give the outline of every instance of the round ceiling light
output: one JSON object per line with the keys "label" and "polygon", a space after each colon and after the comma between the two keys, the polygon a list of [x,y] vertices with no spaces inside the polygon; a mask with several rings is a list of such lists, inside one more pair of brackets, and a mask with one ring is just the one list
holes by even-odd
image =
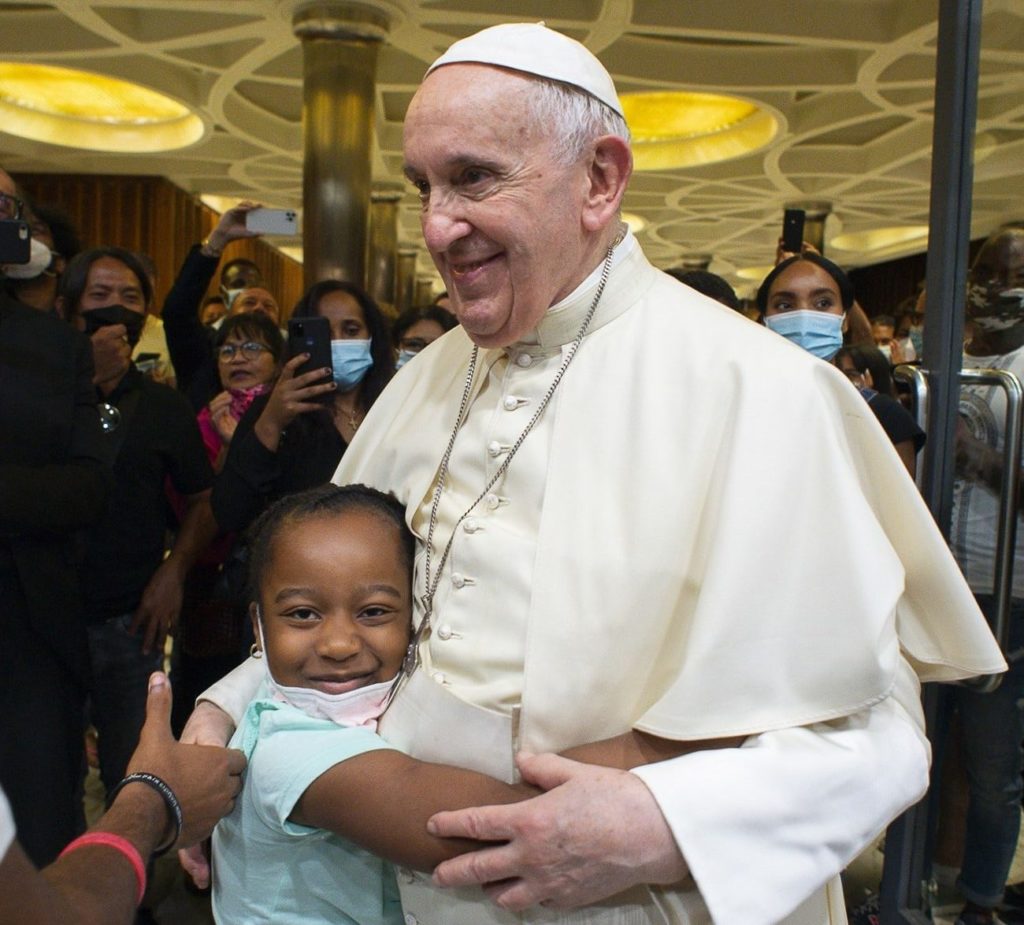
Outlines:
{"label": "round ceiling light", "polygon": [[182,104],[160,93],[127,81],[71,69],[41,65],[0,62],[0,131],[51,144],[90,150],[136,153],[156,152],[180,148],[198,141],[204,133],[203,121]]}
{"label": "round ceiling light", "polygon": [[894,226],[858,232],[844,233],[830,239],[829,246],[839,251],[875,256],[878,252],[894,250],[902,248],[923,249],[927,246],[928,226],[923,224]]}
{"label": "round ceiling light", "polygon": [[723,95],[685,92],[643,92],[621,94],[620,98],[633,141],[634,166],[637,171],[663,170],[715,163],[750,153],[768,144],[778,132],[779,124],[773,115],[751,102]]}

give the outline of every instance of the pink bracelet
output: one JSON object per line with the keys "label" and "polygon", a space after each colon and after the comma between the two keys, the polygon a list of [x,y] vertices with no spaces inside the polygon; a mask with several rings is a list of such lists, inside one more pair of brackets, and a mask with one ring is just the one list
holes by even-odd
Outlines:
{"label": "pink bracelet", "polygon": [[76,849],[92,845],[107,846],[120,852],[132,865],[136,876],[137,888],[136,907],[141,904],[146,888],[146,870],[145,865],[139,852],[131,842],[122,836],[110,832],[97,831],[86,833],[70,842],[58,855],[58,860]]}

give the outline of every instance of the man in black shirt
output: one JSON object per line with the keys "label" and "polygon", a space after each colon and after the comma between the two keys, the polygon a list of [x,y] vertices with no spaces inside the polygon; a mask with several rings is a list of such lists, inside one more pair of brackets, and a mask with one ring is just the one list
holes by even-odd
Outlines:
{"label": "man in black shirt", "polygon": [[[88,341],[64,322],[11,298],[0,286],[0,482],[0,701],[4,706],[0,720],[0,783],[10,799],[23,848],[37,865],[48,864],[81,829],[81,799],[76,800],[83,754],[82,713],[88,676],[88,651],[74,559],[74,532],[101,517],[110,487],[105,441],[96,408],[92,358]],[[11,177],[0,168],[0,219],[16,219],[23,206]]]}
{"label": "man in black shirt", "polygon": [[[131,364],[122,374],[97,383],[101,410],[115,445],[114,492],[105,518],[86,533],[82,583],[93,667],[92,718],[99,734],[101,778],[108,789],[120,781],[143,724],[148,675],[162,666],[164,640],[179,614],[184,576],[215,531],[207,499],[213,475],[193,413],[186,399],[170,387],[150,381]],[[133,254],[117,247],[84,251],[69,264],[61,282],[59,307],[86,334],[122,324],[129,347],[139,338],[150,293],[148,278]],[[187,508],[168,557],[164,558],[166,530],[174,527],[165,490],[167,483],[185,499]]]}

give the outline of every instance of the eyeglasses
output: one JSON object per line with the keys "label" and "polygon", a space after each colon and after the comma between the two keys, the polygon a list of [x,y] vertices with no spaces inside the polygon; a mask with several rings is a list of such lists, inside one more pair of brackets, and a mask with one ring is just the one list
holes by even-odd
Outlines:
{"label": "eyeglasses", "polygon": [[217,351],[218,355],[221,360],[228,361],[232,360],[239,351],[245,360],[255,360],[259,358],[263,352],[269,352],[270,348],[260,343],[251,341],[240,344],[225,344],[219,347]]}
{"label": "eyeglasses", "polygon": [[22,200],[14,196],[0,192],[0,217],[7,219],[16,220],[21,219],[24,205]]}

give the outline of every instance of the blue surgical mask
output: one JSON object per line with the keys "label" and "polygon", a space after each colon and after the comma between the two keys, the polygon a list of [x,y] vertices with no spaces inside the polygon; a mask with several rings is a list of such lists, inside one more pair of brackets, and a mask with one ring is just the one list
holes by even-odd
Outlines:
{"label": "blue surgical mask", "polygon": [[396,362],[396,370],[400,369],[410,360],[417,355],[418,351],[401,350],[398,355]]}
{"label": "blue surgical mask", "polygon": [[358,386],[374,363],[371,353],[371,339],[338,339],[331,341],[333,372],[334,381],[341,393]]}
{"label": "blue surgical mask", "polygon": [[842,346],[843,339],[842,326],[845,316],[811,310],[798,310],[765,317],[765,324],[769,329],[791,341],[818,358],[830,360]]}
{"label": "blue surgical mask", "polygon": [[915,325],[910,328],[908,335],[912,345],[918,358],[921,359],[923,355],[923,326],[919,325]]}

